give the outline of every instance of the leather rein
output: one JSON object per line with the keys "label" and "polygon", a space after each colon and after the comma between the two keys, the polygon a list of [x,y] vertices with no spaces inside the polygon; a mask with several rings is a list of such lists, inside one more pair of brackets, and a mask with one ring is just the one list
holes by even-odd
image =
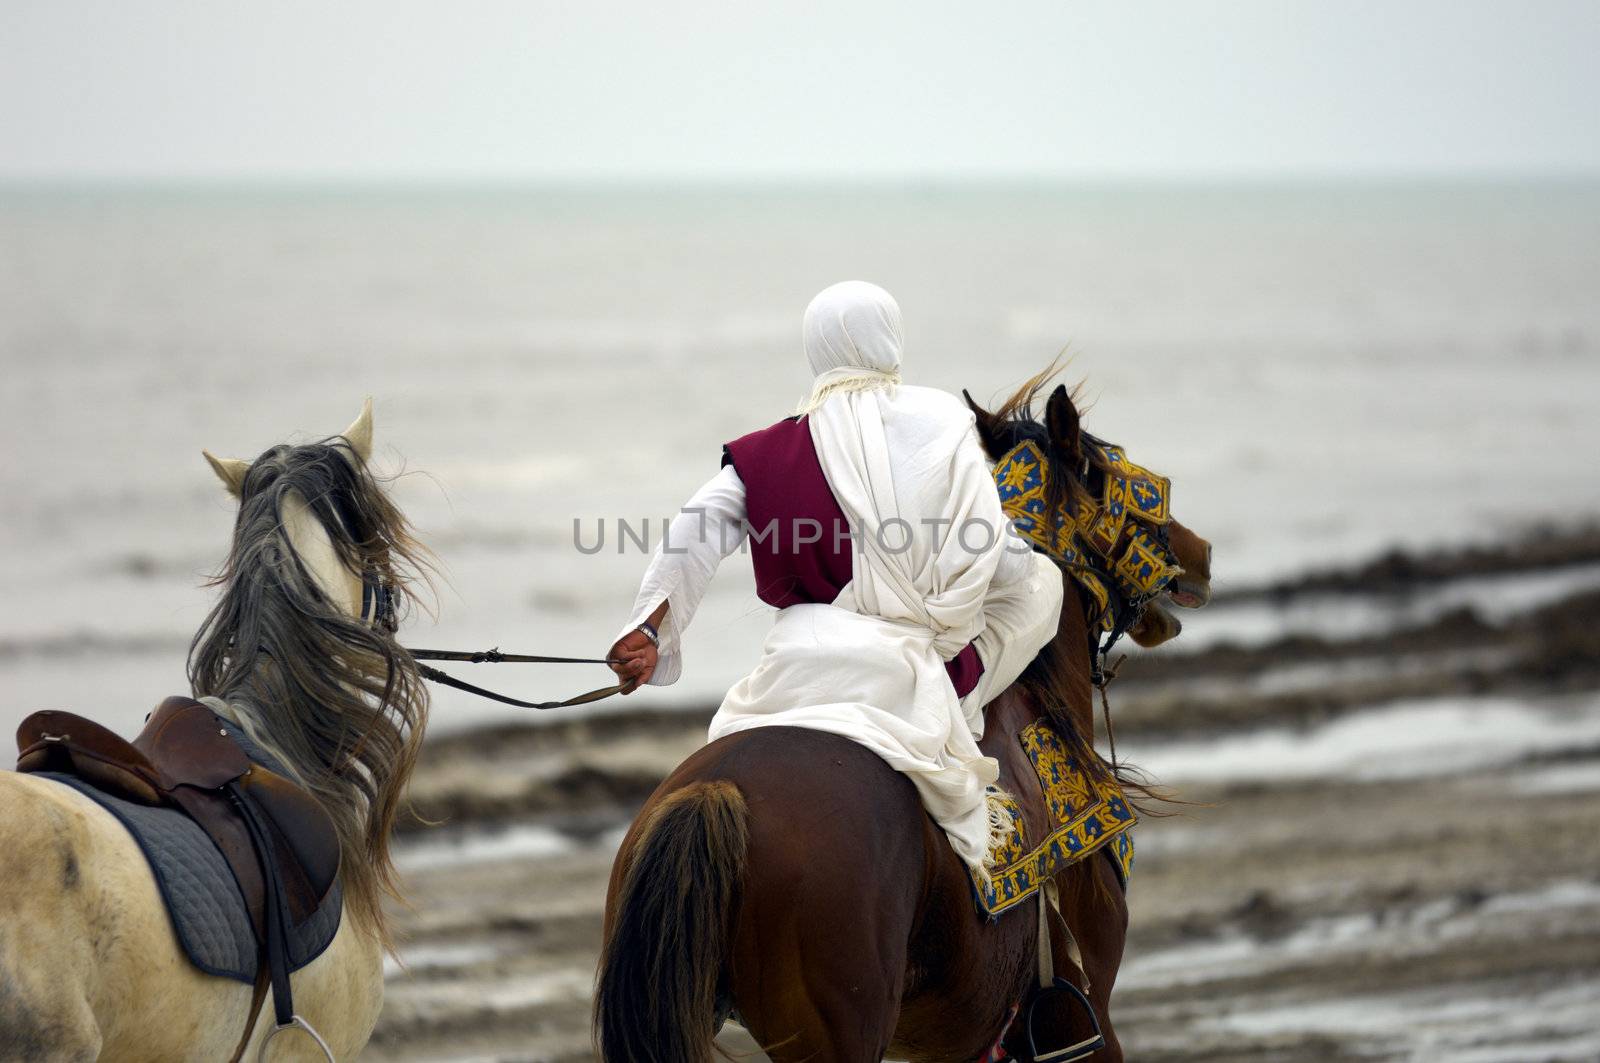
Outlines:
{"label": "leather rein", "polygon": [[483,663],[614,664],[613,660],[536,655],[504,654],[496,648],[484,651],[453,651],[403,648],[416,662],[420,674],[427,680],[514,707],[542,710],[570,707],[599,701],[630,688],[632,684],[620,684],[596,689],[563,700],[535,702],[521,700],[466,682],[420,662],[425,661],[459,661],[476,664]]}
{"label": "leather rein", "polygon": [[[605,658],[581,658],[541,655],[507,654],[495,648],[483,651],[452,651],[400,647],[416,662],[419,673],[427,680],[507,705],[536,710],[558,709],[596,702],[632,688],[631,682],[596,689],[562,700],[533,702],[514,698],[467,682],[420,662],[427,661],[454,661],[472,663],[616,664],[621,662]],[[361,620],[371,623],[392,635],[397,628],[393,588],[370,568],[363,580]]]}

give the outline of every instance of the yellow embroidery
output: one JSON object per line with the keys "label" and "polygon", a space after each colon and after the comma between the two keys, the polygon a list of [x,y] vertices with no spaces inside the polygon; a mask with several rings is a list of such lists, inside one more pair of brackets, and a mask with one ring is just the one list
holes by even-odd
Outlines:
{"label": "yellow embroidery", "polygon": [[1006,473],[1005,485],[1015,489],[1023,488],[1029,473],[1029,468],[1019,463],[1011,466]]}
{"label": "yellow embroidery", "polygon": [[1115,572],[1119,580],[1135,589],[1142,596],[1154,595],[1173,577],[1167,573],[1170,568],[1164,557],[1165,551],[1153,537],[1141,528],[1134,531],[1130,537],[1126,553],[1117,561]]}
{"label": "yellow embroidery", "polygon": [[979,906],[992,917],[1030,898],[1048,877],[1110,844],[1126,882],[1132,868],[1133,848],[1129,829],[1138,821],[1118,786],[1091,780],[1071,755],[1057,732],[1046,720],[1036,721],[1019,733],[1018,738],[1035,769],[1043,794],[1050,830],[1040,842],[1028,850],[1024,839],[1020,805],[1014,800],[1002,797],[1002,803],[1012,818],[1013,830],[991,853],[991,881],[985,885],[975,872],[972,877]]}
{"label": "yellow embroidery", "polygon": [[[1175,559],[1151,530],[1170,523],[1170,481],[1128,461],[1119,448],[1085,441],[1085,446],[1096,447],[1111,471],[1104,474],[1105,487],[1097,504],[1080,503],[1075,517],[1057,514],[1055,529],[1046,529],[1045,485],[1050,463],[1037,443],[1025,440],[997,461],[994,474],[1004,513],[1019,533],[1059,561],[1067,563],[1073,576],[1093,600],[1102,629],[1110,630],[1115,622],[1109,607],[1113,588],[1127,601],[1156,595],[1180,571]],[[1108,587],[1101,573],[1083,568],[1091,551],[1101,562],[1092,566],[1115,579],[1116,588]]]}

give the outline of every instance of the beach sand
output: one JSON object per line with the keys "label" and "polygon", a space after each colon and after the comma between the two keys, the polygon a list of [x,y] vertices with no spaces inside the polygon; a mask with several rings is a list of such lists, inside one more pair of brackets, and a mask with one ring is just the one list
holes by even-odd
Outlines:
{"label": "beach sand", "polygon": [[[1129,944],[1113,1001],[1113,1018],[1130,1060],[1589,1060],[1600,1054],[1600,675],[1600,533],[1580,529],[1467,552],[1394,554],[1361,566],[1222,596],[1170,647],[1132,657],[1111,690],[1119,750],[1194,803],[1138,827]],[[607,875],[622,829],[661,776],[702,741],[708,711],[652,711],[641,697],[611,716],[455,733],[430,742],[413,789],[420,811],[440,825],[407,829],[400,850],[415,909],[395,911],[404,932],[406,969],[391,969],[386,1006],[368,1060],[589,1060],[589,1004]]]}

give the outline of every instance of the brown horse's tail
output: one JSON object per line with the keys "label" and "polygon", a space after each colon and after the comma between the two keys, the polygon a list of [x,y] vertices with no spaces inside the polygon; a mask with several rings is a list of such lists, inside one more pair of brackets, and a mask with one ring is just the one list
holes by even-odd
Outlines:
{"label": "brown horse's tail", "polygon": [[626,861],[602,953],[595,1001],[594,1028],[601,1059],[620,1063],[705,1063],[712,1058],[718,991],[745,872],[749,817],[743,796],[732,782],[717,780],[690,784],[664,798],[649,814]]}

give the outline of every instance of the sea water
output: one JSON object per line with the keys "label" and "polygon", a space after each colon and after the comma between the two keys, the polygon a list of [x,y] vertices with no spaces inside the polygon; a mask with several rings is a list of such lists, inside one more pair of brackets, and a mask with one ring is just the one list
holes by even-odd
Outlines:
{"label": "sea water", "polygon": [[[410,644],[598,656],[626,619],[647,557],[616,535],[619,520],[659,541],[660,522],[718,467],[721,443],[789,414],[809,382],[798,340],[802,307],[826,283],[859,276],[887,286],[904,307],[907,380],[995,399],[1065,350],[1069,381],[1084,381],[1087,427],[1174,480],[1175,513],[1214,543],[1217,586],[1240,586],[1363,557],[1383,548],[1489,540],[1544,521],[1577,522],[1599,513],[1600,184],[1457,185],[517,188],[14,187],[0,191],[0,676],[3,725],[40,706],[94,712],[129,728],[164,695],[185,690],[184,651],[215,593],[202,585],[224,558],[234,510],[199,451],[247,458],[276,443],[339,432],[373,396],[380,467],[403,474],[393,492],[442,563],[437,621],[415,616],[404,634]],[[754,660],[771,612],[755,598],[746,560],[728,561],[687,637],[685,679],[631,704],[711,704]],[[472,678],[545,699],[602,684],[601,668],[500,669]],[[435,700],[436,726],[507,719],[514,711],[444,690]]]}

